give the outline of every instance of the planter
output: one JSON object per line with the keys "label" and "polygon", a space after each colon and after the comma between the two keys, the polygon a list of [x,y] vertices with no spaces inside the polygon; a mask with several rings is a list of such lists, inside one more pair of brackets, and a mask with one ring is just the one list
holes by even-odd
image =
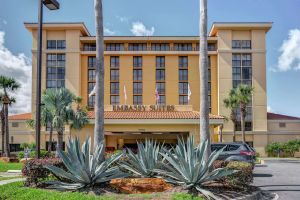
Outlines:
{"label": "planter", "polygon": [[123,193],[130,194],[144,194],[158,192],[163,192],[172,188],[172,185],[171,185],[167,183],[162,179],[158,178],[125,178],[121,179],[114,179],[110,182],[110,186],[115,189]]}

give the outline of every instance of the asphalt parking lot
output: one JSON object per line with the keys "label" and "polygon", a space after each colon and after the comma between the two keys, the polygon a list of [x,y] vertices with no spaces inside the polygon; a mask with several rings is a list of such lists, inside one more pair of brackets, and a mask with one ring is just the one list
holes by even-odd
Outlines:
{"label": "asphalt parking lot", "polygon": [[267,160],[264,165],[259,165],[255,167],[254,174],[254,185],[259,187],[263,190],[267,190],[273,193],[277,193],[280,200],[300,200],[300,160]]}

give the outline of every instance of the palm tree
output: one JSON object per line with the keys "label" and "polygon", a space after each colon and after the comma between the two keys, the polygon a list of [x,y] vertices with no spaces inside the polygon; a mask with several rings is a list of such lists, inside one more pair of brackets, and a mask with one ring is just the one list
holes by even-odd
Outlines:
{"label": "palm tree", "polygon": [[61,88],[59,89],[49,89],[45,91],[42,97],[42,101],[44,105],[44,109],[45,109],[50,113],[49,115],[52,120],[50,123],[52,126],[53,130],[56,130],[58,137],[57,150],[61,150],[63,143],[63,138],[64,128],[66,124],[70,124],[70,127],[76,129],[80,129],[84,127],[88,122],[87,110],[81,109],[75,110],[72,108],[75,101],[75,95],[65,88]]}
{"label": "palm tree", "polygon": [[238,104],[236,94],[236,90],[234,89],[233,88],[230,92],[228,97],[223,100],[224,104],[226,108],[230,109],[231,113],[230,114],[230,120],[232,121],[233,125],[233,142],[237,141],[236,140],[236,130],[237,118],[236,109],[238,106]]}
{"label": "palm tree", "polygon": [[20,84],[13,78],[6,77],[1,75],[0,78],[0,89],[4,90],[3,91],[3,95],[1,99],[1,100],[3,104],[4,117],[4,121],[5,127],[4,125],[5,135],[5,146],[4,151],[6,156],[8,157],[10,156],[9,139],[9,133],[8,114],[8,106],[15,102],[15,100],[14,98],[10,96],[9,92],[13,92],[20,88]]}
{"label": "palm tree", "polygon": [[[48,153],[49,152],[53,151],[52,150],[53,127],[52,125],[53,117],[52,113],[47,109],[48,108],[42,107],[41,112],[41,125],[46,127],[49,126],[50,126],[49,135]],[[33,119],[29,119],[31,120],[27,120],[26,123],[27,127],[34,129],[35,127],[35,120]]]}
{"label": "palm tree", "polygon": [[[0,116],[1,124],[1,137],[2,135],[1,147],[2,153],[4,152],[5,144],[5,123],[4,108],[4,103],[3,105],[2,101],[0,101],[1,106]],[[0,94],[0,100],[2,99],[3,94]]]}
{"label": "palm tree", "polygon": [[254,89],[253,87],[247,85],[241,84],[236,89],[236,96],[240,111],[242,136],[242,141],[244,142],[246,141],[245,136],[245,120],[247,113],[246,109],[248,104],[251,102]]}
{"label": "palm tree", "polygon": [[210,151],[210,141],[209,120],[209,116],[208,93],[208,63],[207,40],[207,0],[200,0],[200,23],[199,27],[200,35],[200,50],[199,54],[200,61],[199,59],[200,85],[200,139],[204,141],[208,141],[208,145],[209,147],[205,153],[204,158],[207,162],[208,160],[211,152]]}
{"label": "palm tree", "polygon": [[[104,146],[105,144],[104,139],[104,61],[104,54],[103,31],[103,17],[102,0],[94,0],[95,15],[96,35],[96,82],[95,89],[96,93],[95,102],[95,117],[94,140],[94,148],[95,148],[100,144],[98,143],[103,143]],[[104,155],[105,154],[101,155],[101,159],[104,159]]]}

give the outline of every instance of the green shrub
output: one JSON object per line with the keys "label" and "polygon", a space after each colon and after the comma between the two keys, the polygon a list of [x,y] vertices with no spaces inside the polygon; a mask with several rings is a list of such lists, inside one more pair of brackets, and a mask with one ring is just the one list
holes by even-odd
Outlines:
{"label": "green shrub", "polygon": [[194,196],[190,194],[186,193],[177,193],[173,195],[171,199],[174,200],[204,200],[202,197]]}
{"label": "green shrub", "polygon": [[246,162],[234,161],[230,161],[226,166],[225,168],[232,170],[238,170],[238,172],[236,173],[223,178],[222,182],[231,187],[242,187],[242,188],[247,186],[253,182],[253,168],[252,164]]}
{"label": "green shrub", "polygon": [[22,174],[26,177],[25,185],[28,186],[35,187],[40,185],[42,181],[46,180],[50,174],[51,172],[47,169],[45,167],[46,165],[50,165],[55,166],[60,168],[65,169],[65,167],[61,159],[57,158],[49,158],[47,159],[35,159],[27,161],[24,166],[22,170]]}
{"label": "green shrub", "polygon": [[[50,158],[54,156],[53,153],[49,153],[49,152],[45,150],[41,150],[40,153],[40,157],[43,158]],[[20,151],[17,156],[17,157],[19,160],[23,159],[25,155],[24,156],[24,151]],[[36,151],[31,151],[29,155],[29,158],[35,158],[36,156]]]}
{"label": "green shrub", "polygon": [[266,151],[268,154],[268,156],[287,157],[294,156],[294,153],[298,151],[299,151],[300,145],[300,140],[292,140],[284,143],[277,142],[273,142],[273,143],[267,145],[266,150]]}

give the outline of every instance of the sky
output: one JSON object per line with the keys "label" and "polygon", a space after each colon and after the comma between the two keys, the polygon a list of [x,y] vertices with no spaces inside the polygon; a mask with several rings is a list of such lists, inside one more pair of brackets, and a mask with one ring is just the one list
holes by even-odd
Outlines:
{"label": "sky", "polygon": [[[267,33],[267,80],[268,110],[272,112],[296,116],[300,116],[300,43],[300,0],[208,0],[208,14],[209,30],[213,22],[273,22],[273,28]],[[199,0],[103,0],[105,35],[150,35],[161,36],[170,35],[175,36],[186,35],[190,36],[199,35]],[[18,103],[10,109],[12,113],[30,112],[31,64],[31,46],[32,42],[30,33],[24,27],[24,22],[37,22],[37,14],[38,0],[1,0],[0,15],[0,74],[15,77],[22,85],[22,89],[15,94]],[[57,11],[49,11],[44,8],[44,22],[84,22],[93,36],[95,31],[94,24],[93,0],[58,0],[61,5],[61,9]]]}

